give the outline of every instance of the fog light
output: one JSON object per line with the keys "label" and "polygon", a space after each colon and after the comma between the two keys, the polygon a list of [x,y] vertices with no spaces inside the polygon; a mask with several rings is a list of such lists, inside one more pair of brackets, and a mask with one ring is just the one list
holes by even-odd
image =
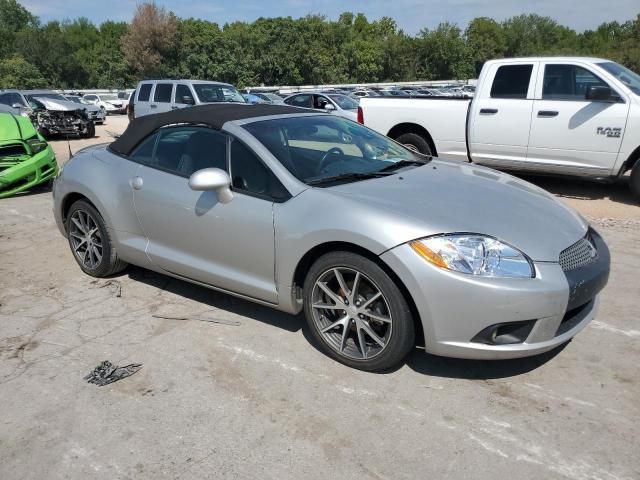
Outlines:
{"label": "fog light", "polygon": [[484,329],[475,336],[471,341],[477,343],[482,343],[490,345],[505,345],[523,343],[527,338],[535,324],[536,320],[523,321],[495,324]]}

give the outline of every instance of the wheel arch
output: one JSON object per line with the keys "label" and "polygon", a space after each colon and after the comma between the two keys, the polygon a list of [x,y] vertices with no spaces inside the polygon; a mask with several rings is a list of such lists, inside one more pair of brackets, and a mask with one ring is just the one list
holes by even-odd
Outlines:
{"label": "wheel arch", "polygon": [[367,249],[354,243],[339,241],[332,241],[323,243],[315,246],[306,252],[299,261],[294,272],[293,285],[294,291],[299,291],[303,288],[306,275],[310,268],[317,259],[330,252],[345,251],[361,255],[377,264],[392,280],[399,288],[409,307],[414,321],[416,345],[420,346],[424,346],[424,333],[420,316],[416,305],[408,289],[404,283],[391,267],[382,260],[379,256]]}
{"label": "wheel arch", "polygon": [[640,146],[638,146],[629,156],[626,161],[622,164],[621,168],[617,176],[621,176],[628,171],[632,170],[637,163],[639,162],[640,158]]}
{"label": "wheel arch", "polygon": [[413,133],[421,136],[428,142],[432,152],[433,156],[437,156],[437,150],[435,144],[431,135],[424,127],[420,125],[415,123],[405,122],[394,126],[387,134],[387,136],[395,140],[397,138],[401,135],[408,133]]}
{"label": "wheel arch", "polygon": [[104,216],[100,208],[90,198],[83,194],[78,192],[70,192],[62,199],[61,203],[60,212],[62,221],[65,229],[66,229],[67,223],[68,213],[71,207],[76,201],[80,200],[84,200],[96,209],[104,219]]}

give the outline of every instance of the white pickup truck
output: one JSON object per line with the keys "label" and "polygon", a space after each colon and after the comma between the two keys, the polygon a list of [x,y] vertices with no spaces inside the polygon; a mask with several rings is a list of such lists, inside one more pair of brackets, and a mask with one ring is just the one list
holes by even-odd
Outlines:
{"label": "white pickup truck", "polygon": [[640,75],[612,61],[594,58],[571,57],[525,58],[493,60],[486,62],[481,72],[474,100],[448,97],[405,98],[401,97],[367,97],[361,99],[357,118],[361,123],[423,153],[482,164],[499,169],[543,174],[566,175],[615,180],[631,169],[630,186],[635,195],[640,196]]}

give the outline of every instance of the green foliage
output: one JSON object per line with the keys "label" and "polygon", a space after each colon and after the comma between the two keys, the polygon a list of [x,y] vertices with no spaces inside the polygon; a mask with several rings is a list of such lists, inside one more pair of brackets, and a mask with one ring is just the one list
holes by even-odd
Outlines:
{"label": "green foliage", "polygon": [[9,88],[21,88],[25,89],[46,87],[47,83],[37,68],[21,57],[16,56],[11,58],[7,58],[0,60],[0,89]]}
{"label": "green foliage", "polygon": [[596,30],[577,33],[550,18],[532,14],[516,16],[500,23],[485,17],[474,18],[463,32],[457,25],[445,22],[432,29],[424,29],[414,36],[406,35],[389,16],[371,22],[361,13],[343,12],[335,22],[319,15],[310,15],[296,19],[290,17],[260,18],[253,22],[235,22],[221,26],[209,21],[191,18],[182,19],[151,2],[138,4],[132,23],[107,21],[98,26],[85,18],[40,24],[39,20],[15,0],[0,0],[0,87],[109,88],[131,87],[141,78],[157,76],[219,80],[233,83],[239,86],[350,83],[428,79],[466,79],[476,77],[486,59],[514,56],[549,55],[592,55],[614,60],[640,72],[640,15],[624,23],[603,23]]}

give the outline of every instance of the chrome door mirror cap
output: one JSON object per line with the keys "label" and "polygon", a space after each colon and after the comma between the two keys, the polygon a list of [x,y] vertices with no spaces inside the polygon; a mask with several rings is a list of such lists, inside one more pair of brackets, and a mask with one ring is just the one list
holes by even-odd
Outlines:
{"label": "chrome door mirror cap", "polygon": [[221,203],[227,203],[231,201],[233,197],[233,194],[230,188],[231,186],[231,179],[227,172],[218,168],[207,168],[196,171],[189,177],[189,187],[195,191],[217,191],[218,199]]}

